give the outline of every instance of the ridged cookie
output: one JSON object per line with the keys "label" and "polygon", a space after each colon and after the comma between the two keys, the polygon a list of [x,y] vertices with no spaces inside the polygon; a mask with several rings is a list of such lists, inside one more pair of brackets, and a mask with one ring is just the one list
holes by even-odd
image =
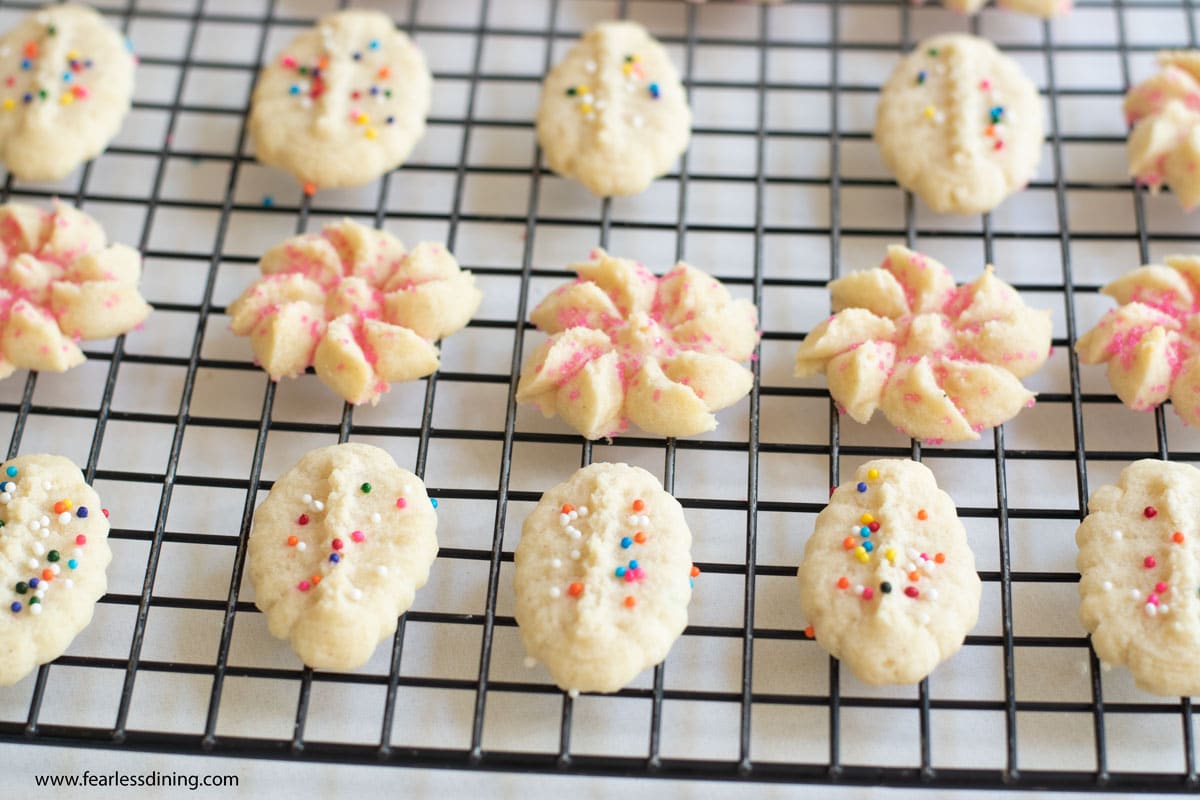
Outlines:
{"label": "ridged cookie", "polygon": [[664,48],[637,22],[613,21],[597,24],[551,69],[544,80],[537,118],[537,137],[551,170],[580,181],[593,193],[602,196],[638,194],[656,178],[666,173],[687,147],[690,135],[691,110],[677,72]]}
{"label": "ridged cookie", "polygon": [[421,479],[399,467],[388,453],[370,445],[348,443],[312,450],[283,475],[256,511],[248,544],[248,574],[255,591],[255,603],[266,615],[271,635],[289,639],[297,655],[310,667],[343,671],[358,668],[370,658],[378,643],[394,634],[399,616],[411,606],[417,589],[425,584],[438,550],[436,535],[437,518]]}
{"label": "ridged cookie", "polygon": [[932,472],[922,464],[907,460],[873,460],[858,467],[855,479],[836,488],[827,507],[818,516],[798,571],[802,610],[820,644],[849,667],[860,680],[872,684],[908,684],[918,682],[960,649],[967,634],[977,623],[981,591],[973,555],[952,498],[938,488]]}
{"label": "ridged cookie", "polygon": [[1200,50],[1161,51],[1157,57],[1162,71],[1130,89],[1125,98],[1124,107],[1127,121],[1132,127],[1127,146],[1130,176],[1155,194],[1166,184],[1186,211],[1200,204],[1200,173],[1196,170],[1200,161]]}
{"label": "ridged cookie", "polygon": [[515,555],[516,618],[524,645],[533,658],[544,663],[560,688],[573,692],[617,692],[643,670],[661,662],[686,626],[693,577],[698,573],[690,559],[691,536],[680,505],[649,472],[626,464],[593,464],[577,471],[568,481],[546,492],[524,523]]}
{"label": "ridged cookie", "polygon": [[258,160],[292,173],[310,192],[323,187],[359,186],[402,164],[423,134],[431,100],[432,78],[422,52],[380,11],[346,10],[324,16],[315,27],[298,35],[275,61],[262,70],[252,100],[249,124]]}
{"label": "ridged cookie", "polygon": [[0,464],[0,659],[0,687],[14,684],[39,665],[53,660],[63,653],[77,634],[90,623],[96,602],[105,594],[107,584],[105,571],[112,557],[107,538],[109,530],[108,515],[95,491],[85,481],[80,469],[65,457],[50,455],[27,455]]}
{"label": "ridged cookie", "polygon": [[1011,194],[1024,187],[1037,171],[1044,137],[1041,102],[1036,88],[1017,64],[984,39],[964,34],[943,34],[924,41],[899,63],[881,91],[873,134],[884,161],[902,187],[916,193],[930,208],[941,213],[975,214],[992,210]]}
{"label": "ridged cookie", "polygon": [[126,38],[92,9],[82,4],[49,5],[30,15],[0,38],[0,68],[6,79],[0,89],[0,153],[10,172],[25,180],[56,180],[64,177],[82,163],[99,155],[118,132],[131,106],[136,60]]}
{"label": "ridged cookie", "polygon": [[981,431],[1002,424],[1033,403],[1035,395],[1020,382],[1043,366],[1051,348],[1050,312],[1028,308],[1012,286],[996,277],[990,265],[977,280],[957,287],[947,267],[922,254],[894,244],[880,267],[851,273],[828,284],[835,314],[813,328],[797,350],[795,373],[799,378],[826,373],[831,395],[842,410],[861,423],[867,423],[878,409],[903,434],[934,443],[978,439]]}
{"label": "ridged cookie", "polygon": [[741,400],[751,389],[754,375],[740,363],[751,358],[759,338],[756,306],[746,299],[733,299],[727,289],[711,276],[681,261],[661,278],[634,260],[615,258],[597,248],[589,261],[570,265],[580,278],[555,290],[530,313],[534,325],[551,336],[526,360],[519,380],[517,400],[535,405],[547,417],[558,415],[589,440],[619,433],[631,422],[645,430],[665,436],[690,436],[717,428],[715,413]]}
{"label": "ridged cookie", "polygon": [[1134,410],[1149,412],[1170,398],[1177,414],[1187,424],[1200,425],[1200,302],[1200,256],[1168,256],[1164,265],[1146,265],[1130,272],[1104,286],[1100,292],[1114,298],[1120,305],[1106,313],[1096,325],[1076,341],[1075,348],[1083,364],[1107,364],[1107,377],[1121,401]]}
{"label": "ridged cookie", "polygon": [[1091,645],[1104,663],[1128,666],[1139,688],[1161,695],[1186,696],[1200,694],[1200,599],[1200,560],[1197,549],[1200,533],[1196,510],[1200,505],[1200,471],[1191,465],[1147,459],[1136,461],[1123,469],[1116,484],[1103,486],[1092,494],[1088,504],[1089,513],[1077,531],[1081,623],[1092,634]]}

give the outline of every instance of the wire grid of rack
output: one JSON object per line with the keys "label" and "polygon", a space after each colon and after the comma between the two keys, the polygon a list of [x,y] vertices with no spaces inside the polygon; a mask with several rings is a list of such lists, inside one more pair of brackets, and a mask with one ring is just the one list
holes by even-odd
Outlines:
{"label": "wire grid of rack", "polygon": [[[990,11],[969,21],[939,11],[865,0],[813,0],[768,8],[713,3],[474,0],[382,3],[431,55],[438,87],[428,140],[406,167],[359,192],[324,192],[308,199],[249,155],[243,112],[258,66],[333,3],[274,0],[119,0],[104,9],[144,53],[132,121],[108,153],[60,186],[3,184],[4,199],[61,197],[96,215],[146,254],[146,292],[157,308],[146,329],[88,351],[89,364],[66,377],[27,375],[0,388],[0,422],[11,430],[9,455],[49,448],[75,456],[115,510],[110,588],[92,625],[62,658],[0,696],[0,741],[257,758],[626,776],[888,785],[1196,791],[1198,780],[1191,702],[1138,694],[1122,671],[1104,672],[1074,620],[1073,532],[1091,488],[1135,457],[1198,458],[1200,440],[1161,412],[1131,421],[1104,383],[1082,374],[1069,349],[1103,280],[1160,252],[1196,244],[1195,226],[1122,179],[1119,97],[1158,46],[1197,46],[1192,0],[1084,4],[1069,18],[1049,24]],[[974,445],[923,447],[881,427],[842,426],[820,383],[798,385],[787,377],[791,350],[825,309],[824,283],[843,269],[870,265],[890,240],[954,252],[966,278],[985,260],[1033,262],[1014,281],[1026,293],[1052,298],[1058,328],[1038,407]],[[567,274],[555,247],[578,257],[592,244],[689,257],[764,308],[764,342],[747,408],[723,415],[723,434],[667,442],[635,433],[608,443],[587,443],[516,408],[514,393],[532,302]],[[692,518],[701,569],[692,623],[666,663],[613,698],[566,697],[542,674],[520,675],[509,593],[514,530],[539,491],[593,458],[652,464]],[[274,476],[311,445],[352,438],[401,450],[441,503],[443,545],[433,576],[459,574],[463,582],[426,589],[370,666],[352,674],[312,672],[269,638],[241,580],[251,512]],[[310,377],[276,387],[225,334],[224,303],[251,279],[258,241],[344,215],[445,240],[494,297],[446,352],[441,372],[388,395],[378,409],[332,408]],[[823,495],[861,460],[880,455],[927,459],[957,500],[980,558],[985,620],[960,654],[918,687],[879,691],[859,684],[806,638],[793,592],[795,563]],[[991,35],[1038,76],[1049,111],[1044,169],[1025,194],[1032,213],[986,216],[967,225],[925,213],[878,169],[864,122],[888,62],[926,33],[950,28]],[[697,109],[693,147],[647,201],[590,201],[540,166],[530,119],[539,76],[589,19],[615,16],[643,19],[677,56]],[[1065,63],[1078,57],[1106,58],[1111,83],[1064,85]],[[527,158],[488,163],[486,146],[506,137]],[[1110,38],[1071,39],[1090,19]],[[35,4],[4,0],[0,14],[26,13]],[[1082,103],[1118,120],[1094,125]],[[156,443],[167,450],[147,464],[140,455]],[[713,212],[714,195],[740,207]],[[166,88],[144,92],[150,73]]]}

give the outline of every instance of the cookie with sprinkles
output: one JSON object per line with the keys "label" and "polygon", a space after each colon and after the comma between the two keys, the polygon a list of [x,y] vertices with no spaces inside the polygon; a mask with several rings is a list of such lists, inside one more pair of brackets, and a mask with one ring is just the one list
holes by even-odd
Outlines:
{"label": "cookie with sprinkles", "polygon": [[348,10],[327,15],[297,37],[261,72],[252,100],[249,124],[257,159],[293,174],[309,194],[322,187],[361,186],[402,164],[424,132],[431,99],[432,77],[422,53],[385,13],[363,10]]}
{"label": "cookie with sprinkles", "polygon": [[0,379],[21,368],[59,373],[85,362],[78,341],[107,339],[132,330],[143,322],[152,309],[138,292],[142,258],[136,250],[122,244],[107,244],[105,232],[95,219],[68,205],[55,202],[51,211],[22,203],[0,204]]}
{"label": "cookie with sprinkles", "polygon": [[679,503],[646,470],[621,463],[597,463],[578,470],[570,479],[546,492],[526,519],[515,554],[515,615],[524,645],[533,660],[543,662],[559,687],[568,692],[616,692],[630,682],[638,673],[661,662],[687,625],[687,608],[698,569],[690,561],[691,534]]}
{"label": "cookie with sprinkles", "polygon": [[665,174],[689,145],[691,112],[680,78],[665,49],[637,22],[601,22],[588,31],[545,76],[537,118],[537,137],[551,170],[578,180],[597,196],[632,195],[644,191],[654,179]]}
{"label": "cookie with sprinkles", "polygon": [[1200,528],[1195,511],[1200,505],[1200,470],[1191,465],[1144,458],[1123,468],[1115,485],[1106,485],[1094,491],[1088,502],[1088,514],[1076,532],[1081,624],[1091,635],[1091,645],[1104,664],[1129,667],[1139,688],[1159,695],[1186,696],[1200,694],[1200,557]]}
{"label": "cookie with sprinkles", "polygon": [[873,133],[883,159],[902,187],[916,193],[934,212],[972,214],[988,212],[1028,183],[1038,169],[1044,136],[1041,102],[1036,88],[1017,63],[1001,53],[987,40],[964,34],[946,34],[927,39],[901,60],[882,89]]}
{"label": "cookie with sprinkles", "polygon": [[93,10],[83,5],[49,5],[25,18],[21,23],[0,37],[0,155],[11,173],[24,180],[55,180],[63,178],[83,162],[100,155],[118,131],[131,106],[136,60],[127,39]]}
{"label": "cookie with sprinkles", "polygon": [[1159,72],[1130,89],[1125,98],[1124,107],[1127,121],[1132,127],[1127,146],[1129,175],[1153,194],[1168,185],[1182,207],[1189,212],[1200,203],[1200,173],[1196,170],[1200,161],[1200,50],[1163,51],[1158,54]]}
{"label": "cookie with sprinkles", "polygon": [[109,530],[108,515],[95,491],[86,483],[80,469],[63,456],[27,454],[0,464],[0,650],[0,687],[15,684],[36,667],[60,656],[79,632],[90,623],[96,603],[106,591],[106,569],[112,557],[107,538]]}
{"label": "cookie with sprinkles", "polygon": [[346,220],[326,226],[321,232],[295,236],[266,252],[258,264],[263,275],[228,307],[233,333],[249,337],[257,360],[274,380],[298,375],[311,365],[321,380],[351,404],[376,403],[393,382],[412,380],[433,373],[439,366],[439,349],[432,343],[461,329],[470,319],[483,299],[471,273],[461,270],[453,255],[442,245],[423,241],[410,251],[392,234]]}
{"label": "cookie with sprinkles", "polygon": [[938,664],[954,655],[977,622],[981,593],[974,557],[952,498],[938,487],[933,473],[922,464],[909,460],[882,459],[865,463],[856,470],[854,479],[836,488],[827,507],[818,516],[798,571],[802,610],[819,644],[848,666],[860,680],[874,685],[915,683],[929,675]]}
{"label": "cookie with sprinkles", "polygon": [[[1045,18],[1052,18],[1069,13],[1073,7],[1073,0],[997,0],[995,7],[1024,14]],[[983,10],[988,0],[943,0],[943,6],[965,14],[976,14]],[[914,0],[914,5],[921,5],[924,0]]]}
{"label": "cookie with sprinkles", "polygon": [[1167,256],[1162,264],[1144,265],[1105,285],[1100,292],[1117,300],[1118,306],[1108,311],[1094,327],[1078,338],[1075,349],[1082,364],[1106,364],[1108,381],[1124,404],[1136,411],[1151,411],[1169,399],[1175,411],[1186,424],[1200,427],[1200,330],[1195,321],[1200,310],[1200,256]]}
{"label": "cookie with sprinkles", "polygon": [[1042,366],[1050,354],[1052,326],[1049,311],[1028,308],[1015,288],[997,278],[990,264],[974,282],[956,286],[951,272],[935,259],[894,244],[880,267],[853,272],[828,284],[835,314],[814,327],[797,349],[795,374],[801,378],[824,372],[838,409],[864,425],[879,410],[902,434],[931,443],[977,439],[983,430],[1005,423],[1034,401],[1035,395],[1020,382]]}
{"label": "cookie with sprinkles", "polygon": [[274,484],[266,500],[256,509],[248,545],[248,575],[254,588],[256,604],[266,615],[271,634],[288,640],[306,666],[342,671],[355,669],[368,661],[380,641],[394,635],[398,616],[410,608],[417,590],[425,584],[438,551],[435,507],[418,476],[398,466],[386,451],[369,445],[346,443],[310,451]]}

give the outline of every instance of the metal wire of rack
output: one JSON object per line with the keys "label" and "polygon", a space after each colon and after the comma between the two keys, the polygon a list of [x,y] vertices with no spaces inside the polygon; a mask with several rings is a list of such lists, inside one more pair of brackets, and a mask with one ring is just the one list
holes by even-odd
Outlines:
{"label": "metal wire of rack", "polygon": [[[1121,134],[1068,131],[1069,100],[1115,103],[1132,78],[1131,61],[1179,41],[1132,42],[1127,26],[1141,13],[1182,15],[1187,46],[1198,45],[1193,0],[1083,4],[1080,12],[1112,13],[1116,40],[1105,46],[1058,41],[1053,22],[1032,22],[1041,39],[1004,44],[1011,53],[1042,61],[1051,171],[1029,189],[1053,194],[1050,228],[1020,231],[985,216],[976,230],[925,217],[910,195],[903,195],[902,225],[847,223],[849,191],[898,192],[885,175],[865,177],[852,168],[870,134],[846,124],[844,98],[869,99],[879,84],[845,79],[850,54],[894,54],[910,48],[926,11],[874,0],[818,0],[738,10],[756,21],[749,36],[702,29],[703,15],[729,9],[677,5],[682,28],[659,36],[678,51],[689,90],[754,94],[754,113],[735,125],[696,123],[695,136],[753,142],[748,170],[699,172],[691,153],[665,182],[676,190],[672,218],[641,218],[605,199],[593,215],[547,211],[550,176],[531,145],[527,164],[474,164],[474,142],[499,130],[532,139],[530,118],[481,113],[480,90],[504,84],[535,88],[540,73],[488,69],[484,43],[508,38],[536,43],[542,73],[579,29],[562,24],[579,0],[548,0],[536,5],[545,24],[496,25],[517,0],[463,0],[461,16],[427,0],[387,6],[415,37],[461,36],[475,42],[467,69],[435,69],[435,77],[461,88],[463,113],[432,116],[433,127],[458,131],[453,159],[412,163],[381,180],[369,205],[336,193],[259,203],[242,191],[243,174],[252,169],[242,105],[189,100],[190,81],[199,70],[243,78],[247,88],[271,51],[269,33],[311,24],[319,8],[290,14],[286,0],[264,0],[262,10],[211,0],[124,0],[106,12],[119,26],[172,25],[184,31],[180,54],[143,56],[143,66],[172,74],[166,99],[137,99],[135,109],[165,118],[158,144],[118,142],[68,189],[4,182],[2,199],[63,197],[85,208],[132,205],[144,213],[136,239],[149,264],[196,266],[203,278],[154,303],[157,317],[174,313],[192,322],[179,353],[127,346],[142,332],[87,351],[99,396],[81,399],[33,373],[0,397],[0,421],[11,429],[9,457],[36,444],[91,427],[82,461],[88,480],[152,500],[153,514],[139,525],[114,515],[113,546],[137,547],[146,559],[135,586],[112,585],[99,608],[129,611],[128,632],[111,650],[84,643],[38,671],[20,702],[0,692],[0,741],[255,758],[596,775],[907,786],[1195,791],[1199,784],[1190,698],[1172,702],[1113,688],[1081,632],[1021,633],[1016,604],[1042,586],[1074,588],[1073,568],[1015,568],[1013,525],[1072,526],[1085,513],[1090,471],[1150,455],[1200,461],[1200,448],[1157,410],[1152,446],[1087,447],[1090,408],[1118,408],[1110,392],[1088,390],[1070,346],[1081,327],[1075,300],[1095,295],[1099,284],[1076,276],[1076,247],[1133,243],[1139,263],[1148,263],[1156,246],[1196,246],[1195,227],[1156,227],[1145,196],[1123,181],[1069,178],[1069,146],[1119,147]],[[1010,445],[1004,427],[979,446],[931,446],[866,440],[842,427],[823,387],[774,383],[758,359],[744,427],[732,437],[665,441],[631,434],[605,446],[521,422],[514,396],[536,281],[564,279],[563,269],[536,267],[538,237],[569,229],[583,229],[604,247],[616,236],[650,233],[671,238],[674,257],[685,258],[692,235],[749,237],[750,271],[718,276],[759,303],[789,289],[817,294],[842,269],[850,240],[979,245],[989,264],[999,249],[1030,241],[1059,251],[1060,279],[1017,284],[1021,290],[1060,294],[1066,327],[1055,339],[1068,389],[1042,392],[1038,404],[1068,412],[1066,447]],[[536,679],[517,680],[496,665],[515,622],[502,606],[512,547],[512,511],[540,494],[512,486],[520,447],[553,445],[586,465],[599,451],[661,459],[664,486],[675,492],[680,467],[717,453],[744,458],[744,497],[679,493],[687,511],[727,513],[744,520],[735,557],[697,560],[705,575],[740,582],[740,622],[691,624],[684,639],[734,645],[737,679],[720,688],[674,683],[675,656],[614,699],[644,706],[644,738],[622,752],[580,743],[586,720],[605,713]],[[438,227],[456,253],[467,225],[506,225],[521,232],[518,258],[464,266],[515,291],[511,315],[477,318],[468,329],[513,340],[501,370],[445,368],[408,395],[421,410],[402,425],[346,405],[335,418],[297,418],[276,408],[283,389],[264,379],[251,416],[196,402],[209,371],[260,377],[248,358],[207,353],[225,309],[219,298],[226,270],[243,277],[256,258],[228,246],[239,217],[266,215],[307,230],[316,215],[370,217],[379,226],[410,222]],[[763,623],[771,579],[791,581],[796,565],[764,555],[763,520],[779,514],[795,528],[822,508],[821,500],[773,499],[764,490],[768,457],[815,458],[828,485],[839,483],[843,461],[883,455],[983,466],[994,473],[995,505],[960,503],[960,515],[994,532],[996,563],[980,575],[996,597],[999,631],[972,633],[964,650],[998,658],[999,697],[940,693],[937,673],[911,692],[872,694],[856,684],[797,627]],[[275,435],[408,441],[416,473],[428,479],[432,449],[451,442],[497,447],[493,489],[438,477],[429,490],[446,505],[478,503],[491,508],[476,544],[443,546],[434,573],[480,567],[481,609],[417,608],[404,616],[379,668],[351,674],[316,672],[291,662],[249,663],[237,654],[239,632],[255,626],[258,610],[241,594],[246,538]],[[169,612],[208,614],[214,644],[205,657],[155,656],[152,617]],[[229,695],[241,680],[294,692],[294,704],[272,710],[290,722],[285,733],[222,726],[244,694]],[[671,740],[679,735],[675,707],[732,708],[729,745],[721,756],[692,755]],[[1048,468],[1052,462],[1069,463],[1074,489],[1064,508],[1010,503],[1013,463]],[[379,723],[351,725],[359,736],[325,737],[309,730],[323,692],[371,691]],[[139,688],[162,679],[193,687],[194,724],[187,731],[140,723]],[[1065,652],[1084,658],[1085,697],[1022,694],[1028,663]],[[413,674],[404,667],[423,648],[454,629],[478,635],[477,669]],[[220,596],[162,591],[185,546],[223,552]],[[1023,742],[1043,743],[1036,719],[1085,719],[1080,741],[1091,763],[1064,767],[1033,758]],[[901,735],[917,744],[907,758],[882,763],[857,748],[864,729],[851,716],[885,719],[894,711],[917,723]],[[414,692],[450,692],[464,699],[454,745],[433,734],[449,717],[428,716],[415,738],[397,738]],[[1119,194],[1133,203],[1133,231],[1077,230],[1073,193]],[[506,700],[557,705],[543,745],[517,746],[487,727],[514,707]],[[777,645],[827,668],[827,685],[789,691],[763,679],[764,648]],[[1112,734],[1127,722],[1139,730],[1178,732],[1168,767],[1113,768],[1129,738]],[[120,394],[141,368],[173,370],[178,379],[175,410],[128,410]],[[437,424],[439,410],[458,388],[505,398],[498,426]],[[997,752],[988,758],[945,763],[941,719],[968,714],[968,732],[990,725]],[[236,498],[236,531],[184,530],[174,514],[208,490]],[[817,92],[828,100],[828,124],[802,129],[772,123],[768,95]],[[767,404],[779,402],[828,416],[827,439],[764,436]],[[1098,52],[1119,57],[1120,86],[1062,87],[1061,58]],[[525,208],[469,209],[467,183],[480,176],[529,178]],[[392,189],[413,170],[448,180],[448,203],[438,211],[396,210]],[[809,224],[781,223],[770,209],[773,188],[817,189],[829,200],[828,217]],[[777,237],[812,237],[828,248],[826,275],[769,268]],[[828,170],[812,176],[769,169],[769,148],[779,142],[827,142]],[[176,212],[201,212],[214,219],[211,249],[164,246],[155,226]],[[96,170],[120,156],[152,162],[147,189],[132,196],[94,188]],[[688,217],[706,188],[750,191],[752,218],[746,223]],[[232,475],[186,467],[193,436],[215,447],[237,435],[251,445]],[[114,683],[98,716],[50,713],[55,696],[104,673]],[[202,199],[165,192],[179,160],[225,169],[217,191]],[[249,31],[249,53],[223,60],[196,54],[205,25]],[[220,118],[232,126],[231,149],[175,145],[196,115]],[[105,465],[109,455],[161,433],[169,440],[161,469]],[[752,80],[698,75],[702,55],[713,49],[735,50],[754,62]],[[829,39],[790,37],[775,23],[794,6],[827,20]],[[823,80],[776,76],[775,55],[827,58]],[[847,19],[894,13],[900,36],[893,42],[848,30]],[[792,349],[804,330],[767,325],[762,346]],[[768,727],[769,749],[760,733],[773,714],[793,712],[819,726]],[[594,5],[603,13],[634,17],[654,3],[621,1]],[[27,12],[35,2],[3,0],[0,11]],[[417,625],[443,632],[413,639]]]}

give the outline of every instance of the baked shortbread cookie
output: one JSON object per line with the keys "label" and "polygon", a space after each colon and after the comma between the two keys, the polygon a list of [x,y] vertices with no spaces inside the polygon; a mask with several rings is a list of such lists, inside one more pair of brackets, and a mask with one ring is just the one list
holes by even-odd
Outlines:
{"label": "baked shortbread cookie", "polygon": [[1119,398],[1133,410],[1150,411],[1170,398],[1176,412],[1185,423],[1200,426],[1200,292],[1200,256],[1173,256],[1165,259],[1165,265],[1147,265],[1133,271],[1104,286],[1100,292],[1116,299],[1118,307],[1107,312],[1093,328],[1077,340],[1075,348],[1083,364],[1106,364],[1108,378]]}
{"label": "baked shortbread cookie", "polygon": [[72,207],[56,202],[51,211],[16,202],[0,206],[0,378],[10,376],[16,368],[61,372],[86,361],[77,341],[109,338],[132,330],[144,321],[151,309],[138,292],[142,259],[136,250],[121,244],[107,245],[105,233],[96,220]]}
{"label": "baked shortbread cookie", "polygon": [[422,53],[385,13],[365,10],[348,10],[329,14],[294,39],[280,57],[263,69],[253,96],[249,122],[257,158],[263,162],[291,172],[310,194],[318,188],[356,186],[373,180],[404,162],[423,133],[431,101],[432,77]]}
{"label": "baked shortbread cookie", "polygon": [[940,262],[900,246],[892,245],[881,267],[849,274],[829,284],[834,315],[813,328],[797,351],[795,373],[799,378],[826,373],[832,398],[855,420],[865,424],[878,408],[904,435],[933,442],[977,439],[982,430],[1003,424],[1036,398],[1020,381],[1037,371],[1048,358],[1051,344],[1050,312],[1028,308],[1013,287],[996,277],[991,266],[973,283],[956,286],[950,272]]}
{"label": "baked shortbread cookie", "polygon": [[10,172],[23,180],[56,180],[64,177],[82,163],[99,155],[118,132],[131,106],[136,60],[125,38],[92,9],[82,5],[67,4],[45,6],[0,37],[0,60],[5,78],[0,89],[0,154]]}
{"label": "baked shortbread cookie", "polygon": [[13,685],[39,665],[53,660],[63,653],[77,634],[91,622],[95,605],[106,590],[106,570],[112,556],[107,540],[109,530],[108,515],[95,491],[85,481],[80,469],[63,456],[29,455],[7,460],[0,468],[0,686]]}
{"label": "baked shortbread cookie", "polygon": [[1012,193],[1024,187],[1037,171],[1044,137],[1041,103],[1036,87],[1014,62],[984,39],[964,34],[944,34],[927,39],[901,60],[883,88],[877,110],[874,135],[883,159],[902,187],[916,193],[934,212],[974,214],[991,211]]}
{"label": "baked shortbread cookie", "polygon": [[1200,161],[1200,50],[1160,52],[1157,57],[1162,71],[1131,89],[1125,97],[1124,109],[1128,123],[1133,126],[1128,143],[1129,175],[1155,193],[1167,184],[1184,209],[1189,211],[1200,202],[1200,173],[1196,170]]}
{"label": "baked shortbread cookie", "polygon": [[638,23],[602,22],[589,31],[544,78],[537,118],[537,137],[551,170],[578,180],[595,194],[603,196],[636,194],[645,190],[654,179],[666,173],[687,147],[690,135],[691,112],[677,72],[663,47]]}
{"label": "baked shortbread cookie", "polygon": [[1147,459],[1134,462],[1122,470],[1116,485],[1105,485],[1093,493],[1088,504],[1089,513],[1077,531],[1081,623],[1092,634],[1091,643],[1102,663],[1128,666],[1140,688],[1160,695],[1185,696],[1200,694],[1200,629],[1196,626],[1200,580],[1196,547],[1200,537],[1196,509],[1200,504],[1200,471],[1191,465]]}
{"label": "baked shortbread cookie", "polygon": [[258,263],[263,276],[227,308],[235,335],[249,336],[257,360],[273,379],[297,376],[312,365],[320,379],[350,403],[377,402],[390,383],[416,379],[436,371],[440,357],[433,342],[463,328],[483,300],[470,272],[463,271],[443,245],[424,242],[409,251],[391,234],[346,220],[326,226],[320,233],[298,235],[269,250]]}
{"label": "baked shortbread cookie", "polygon": [[660,278],[639,262],[610,256],[598,248],[590,260],[569,266],[580,278],[555,290],[529,315],[536,327],[551,336],[525,361],[516,399],[535,405],[548,417],[557,414],[586,438],[593,439],[624,431],[630,421],[649,432],[667,436],[689,436],[717,428],[714,412],[736,403],[750,391],[754,375],[740,363],[751,358],[759,338],[756,307],[746,299],[734,300],[720,282],[682,261]]}
{"label": "baked shortbread cookie", "polygon": [[630,682],[638,673],[661,662],[686,626],[693,579],[699,573],[690,560],[691,536],[680,505],[648,471],[625,464],[593,464],[577,471],[569,480],[546,492],[524,523],[515,555],[515,615],[523,642],[531,657],[544,663],[559,687],[570,692],[615,692]]}
{"label": "baked shortbread cookie", "polygon": [[[1073,6],[1073,0],[997,0],[996,5],[999,8],[1044,18],[1051,18],[1069,13]],[[967,14],[975,14],[981,11],[986,4],[988,0],[943,0],[943,6]],[[922,0],[914,0],[914,4],[920,5]]]}
{"label": "baked shortbread cookie", "polygon": [[933,473],[922,464],[908,460],[874,460],[857,468],[854,481],[837,487],[827,507],[818,516],[798,571],[802,610],[819,644],[848,666],[859,679],[869,684],[911,684],[925,678],[936,666],[956,653],[977,621],[982,587],[963,524],[958,518],[953,500],[938,488]]}
{"label": "baked shortbread cookie", "polygon": [[436,534],[437,518],[421,479],[398,466],[388,453],[370,445],[348,443],[312,450],[275,483],[268,496],[256,510],[248,546],[248,574],[255,591],[255,603],[266,615],[271,634],[288,640],[306,666],[343,671],[357,668],[368,661],[379,642],[395,634],[398,616],[410,608],[417,590],[425,584],[438,551]]}

